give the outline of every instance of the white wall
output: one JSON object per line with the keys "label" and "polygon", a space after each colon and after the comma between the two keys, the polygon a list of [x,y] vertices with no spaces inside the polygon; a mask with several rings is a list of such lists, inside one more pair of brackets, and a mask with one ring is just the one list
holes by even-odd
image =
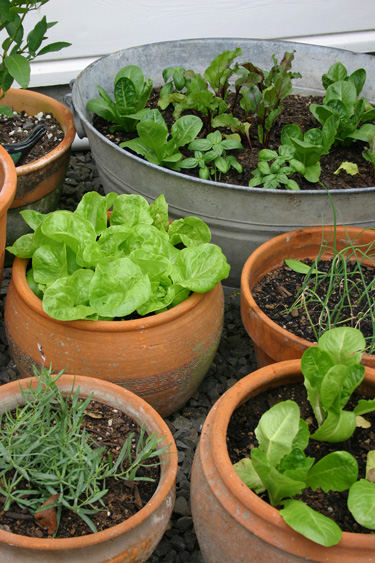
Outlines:
{"label": "white wall", "polygon": [[291,39],[303,42],[337,47],[360,52],[375,52],[375,0],[74,0],[50,0],[30,22],[31,27],[44,13],[49,21],[59,21],[57,25],[48,31],[49,41],[70,41],[72,46],[57,53],[47,55],[33,64],[31,86],[35,87],[67,83],[92,61],[99,57],[124,48],[149,43],[177,39],[208,37],[238,37]]}

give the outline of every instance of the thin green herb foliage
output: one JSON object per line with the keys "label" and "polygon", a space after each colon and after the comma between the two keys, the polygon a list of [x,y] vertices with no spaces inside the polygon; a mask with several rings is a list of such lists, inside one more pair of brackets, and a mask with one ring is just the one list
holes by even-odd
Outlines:
{"label": "thin green herb foliage", "polygon": [[58,495],[56,502],[51,502],[50,507],[56,507],[57,520],[59,525],[63,508],[70,510],[83,519],[93,533],[97,531],[95,525],[90,516],[104,509],[108,478],[132,481],[148,481],[153,480],[138,473],[142,467],[161,465],[160,457],[167,452],[169,446],[160,448],[161,438],[154,434],[146,437],[146,429],[142,428],[136,444],[134,431],[128,435],[115,461],[95,440],[82,426],[85,412],[92,399],[92,395],[84,400],[79,396],[79,388],[72,387],[70,394],[63,396],[56,384],[63,372],[53,376],[50,369],[42,367],[40,374],[34,367],[34,374],[38,381],[36,389],[30,387],[22,390],[24,405],[18,406],[12,411],[3,411],[0,415],[0,494],[5,498],[4,511],[8,510],[13,502],[34,514],[42,509],[43,503],[53,495]]}

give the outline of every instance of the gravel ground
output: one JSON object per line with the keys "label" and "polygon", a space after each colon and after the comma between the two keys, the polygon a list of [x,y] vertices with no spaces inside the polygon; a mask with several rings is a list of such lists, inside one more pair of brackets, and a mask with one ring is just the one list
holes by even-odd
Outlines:
{"label": "gravel ground", "polygon": [[[194,452],[199,440],[202,425],[210,409],[219,397],[242,377],[256,369],[255,359],[252,344],[241,323],[239,290],[225,287],[225,318],[223,335],[216,355],[209,371],[199,389],[185,406],[166,419],[175,439],[178,450],[179,469],[177,475],[177,496],[169,528],[153,554],[147,563],[199,563],[203,562],[194,530],[190,508],[190,474]],[[104,193],[90,151],[72,153],[70,165],[59,206],[64,209],[74,209],[85,192],[95,190]],[[11,275],[11,268],[5,268],[3,278],[3,282],[0,294],[0,385],[18,378],[18,371],[10,357],[4,329],[3,313],[7,288]]]}

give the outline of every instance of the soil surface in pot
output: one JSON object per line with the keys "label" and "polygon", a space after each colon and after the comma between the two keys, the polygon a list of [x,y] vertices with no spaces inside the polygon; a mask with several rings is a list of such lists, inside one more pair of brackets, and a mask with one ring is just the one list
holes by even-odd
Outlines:
{"label": "soil surface in pot", "polygon": [[[160,473],[159,466],[151,466],[146,468],[140,468],[137,475],[153,479],[153,481],[127,481],[119,479],[110,478],[106,480],[106,487],[108,491],[103,498],[105,507],[98,503],[94,505],[100,509],[99,513],[90,516],[99,532],[120,523],[137,513],[152,497],[157,488]],[[92,400],[87,408],[83,421],[83,425],[88,433],[94,438],[99,447],[106,447],[106,453],[110,453],[115,462],[123,444],[130,433],[134,431],[133,444],[133,457],[140,429],[136,423],[125,414],[111,407]],[[49,537],[47,531],[26,509],[20,509],[14,502],[8,511],[4,511],[4,497],[0,496],[0,529],[25,536],[43,538]],[[87,524],[73,512],[63,508],[60,524],[57,532],[54,537],[59,538],[79,537],[93,533]],[[21,482],[19,487],[23,489],[30,488],[30,484]],[[153,459],[148,463],[152,464]]]}
{"label": "soil surface in pot", "polygon": [[11,144],[24,141],[25,139],[38,124],[44,125],[47,130],[46,134],[42,138],[32,149],[28,154],[22,164],[27,164],[44,156],[54,149],[64,139],[64,133],[58,121],[50,114],[43,114],[42,112],[36,116],[30,116],[24,112],[16,113],[15,111],[12,118],[0,114],[0,144]]}
{"label": "soil surface in pot", "polygon": [[[313,412],[307,400],[306,392],[303,383],[285,385],[270,389],[252,398],[237,409],[231,417],[227,433],[227,445],[230,458],[233,464],[245,457],[250,457],[251,449],[258,446],[254,431],[262,414],[277,403],[290,399],[295,401],[300,408],[301,416],[309,425],[310,434],[314,432],[317,427]],[[359,468],[358,479],[365,478],[367,453],[375,448],[375,413],[369,413],[363,417],[371,423],[371,428],[366,429],[357,427],[351,438],[345,442],[333,444],[311,440],[305,451],[306,455],[313,457],[316,461],[328,454],[340,450],[346,450],[356,458]],[[293,497],[303,501],[314,509],[335,521],[343,531],[358,533],[371,534],[375,532],[360,525],[355,521],[347,507],[347,501],[348,491],[323,493],[319,488],[315,493],[312,489],[306,488],[303,494]],[[364,395],[354,393],[345,410],[352,410],[360,399],[369,399]],[[259,496],[268,503],[267,492]]]}
{"label": "soil surface in pot", "polygon": [[[363,158],[364,142],[353,142],[349,147],[332,147],[329,155],[324,155],[320,160],[322,171],[320,178],[320,182],[329,189],[345,189],[375,185],[369,164]],[[314,103],[322,104],[322,98],[317,96],[300,96],[294,94],[283,100],[284,109],[273,125],[269,148],[276,151],[280,143],[280,136],[282,128],[287,124],[294,123],[300,126],[301,130],[305,132],[309,129],[321,126],[309,110],[309,104]],[[257,154],[260,149],[257,133],[257,123],[255,119],[250,130],[251,150],[246,140],[242,139],[243,150],[234,150],[227,154],[233,154],[243,167],[242,175],[232,168],[218,180],[223,183],[248,186],[249,181],[252,177],[251,172],[256,169],[258,162]],[[136,134],[128,134],[122,131],[110,132],[112,124],[95,115],[93,123],[97,130],[117,145],[138,135]],[[289,177],[295,180],[302,190],[320,190],[325,189],[320,184],[307,182],[300,174],[294,174]],[[357,163],[360,174],[352,176],[341,170],[338,175],[334,174],[341,164],[346,161]],[[174,121],[173,115],[173,108],[171,104],[166,110],[161,111],[169,130]],[[148,107],[161,109],[157,106],[160,89],[155,89],[149,100]],[[199,178],[197,168],[189,170],[181,170],[180,173]],[[181,152],[187,157],[194,157],[193,151],[189,151],[186,147],[181,147]],[[240,107],[233,115],[241,120],[245,117]],[[198,137],[205,137],[209,132],[204,127]],[[221,129],[224,134],[232,134],[230,130]],[[183,111],[182,115],[188,113]],[[281,187],[277,189],[285,189]]]}
{"label": "soil surface in pot", "polygon": [[[310,301],[306,292],[306,309],[302,306],[293,310],[291,308],[295,302],[306,275],[291,270],[288,266],[284,265],[270,272],[260,279],[252,290],[254,300],[264,313],[273,321],[296,336],[300,337],[312,342],[316,342],[320,327],[321,334],[330,327],[328,317],[321,304],[326,298],[331,280],[328,275],[315,287],[315,276],[313,276],[309,285],[314,291],[317,297]],[[336,279],[329,299],[327,303],[328,309],[331,313],[331,319],[335,318],[333,311],[337,311],[336,326],[348,326],[359,328],[368,342],[374,337],[373,323],[375,296],[375,288],[373,284],[369,294],[372,312],[369,312],[369,303],[364,296],[364,287],[372,284],[374,277],[374,268],[362,265],[361,270],[365,282],[364,286],[358,275],[352,277],[348,284],[350,288],[350,303],[346,298],[343,309],[338,310],[337,304],[341,301],[344,288],[344,278]],[[318,261],[318,271],[328,272],[332,264],[331,260]],[[349,262],[347,270],[349,275],[353,270],[353,263]],[[303,260],[306,264],[311,265],[313,261]],[[312,324],[315,328],[315,333]]]}

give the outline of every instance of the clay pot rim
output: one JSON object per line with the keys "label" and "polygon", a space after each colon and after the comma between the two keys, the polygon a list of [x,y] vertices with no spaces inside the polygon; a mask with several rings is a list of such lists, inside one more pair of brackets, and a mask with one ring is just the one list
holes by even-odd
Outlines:
{"label": "clay pot rim", "polygon": [[0,145],[0,165],[3,170],[3,174],[4,178],[2,187],[0,189],[0,211],[3,215],[9,208],[15,196],[17,185],[17,173],[16,168],[11,157],[7,151]]}
{"label": "clay pot rim", "polygon": [[[267,330],[277,334],[278,338],[291,340],[296,345],[300,348],[306,348],[312,346],[316,346],[316,344],[293,334],[280,326],[268,317],[257,304],[254,299],[252,292],[253,285],[250,287],[249,281],[252,271],[257,269],[257,265],[262,263],[262,255],[270,249],[295,238],[298,239],[302,233],[307,236],[322,232],[322,227],[309,227],[284,233],[272,238],[256,248],[246,261],[241,272],[241,282],[240,280],[242,298],[249,308],[254,311],[259,319],[267,328]],[[351,232],[355,236],[362,232],[371,228],[336,226],[336,231],[341,237],[347,232],[350,236]],[[363,354],[362,364],[372,359],[375,355]],[[333,225],[327,225],[323,227],[329,232],[328,229],[333,229]],[[375,229],[374,231],[374,239],[375,237]]]}
{"label": "clay pot rim", "polygon": [[[150,501],[135,514],[126,520],[102,531],[84,536],[79,536],[72,538],[35,538],[12,533],[0,529],[0,542],[31,550],[44,550],[49,551],[74,549],[87,547],[110,540],[124,534],[139,525],[155,511],[164,501],[175,482],[178,464],[177,457],[177,450],[174,446],[175,442],[168,426],[162,418],[146,401],[124,388],[109,382],[88,377],[68,374],[63,374],[59,380],[60,384],[71,387],[74,380],[77,385],[86,386],[88,390],[85,396],[88,396],[94,387],[104,391],[108,395],[113,395],[124,400],[128,403],[136,404],[138,412],[145,414],[148,419],[152,418],[166,443],[171,443],[170,454],[166,454],[166,461],[161,466],[161,474],[158,487]],[[0,396],[5,387],[9,392],[18,393],[20,383],[24,387],[32,382],[36,385],[36,379],[32,377],[6,384],[0,388]]]}
{"label": "clay pot rim", "polygon": [[[311,541],[294,531],[285,523],[278,510],[264,501],[245,485],[233,468],[227,449],[226,438],[229,421],[236,408],[251,397],[267,389],[270,385],[276,386],[279,379],[284,383],[297,381],[302,377],[300,367],[300,360],[288,360],[261,368],[249,374],[239,381],[222,396],[214,406],[202,429],[201,445],[201,451],[210,450],[215,468],[219,474],[224,485],[245,510],[230,515],[246,528],[250,525],[242,516],[246,509],[257,514],[264,522],[263,527],[251,531],[272,545],[267,529],[267,522],[272,522],[272,526],[278,528],[280,532],[293,534],[293,544],[295,548],[311,546],[315,553],[335,548],[327,548]],[[338,546],[352,549],[375,549],[375,536],[370,534],[344,532]],[[375,388],[375,370],[367,367],[365,381],[369,383]],[[210,439],[210,444],[208,447],[208,439],[205,435],[205,426],[209,427]]]}
{"label": "clay pot rim", "polygon": [[35,313],[46,320],[74,328],[95,332],[125,332],[145,330],[171,322],[185,314],[189,314],[191,310],[198,306],[209,295],[215,292],[222,291],[221,281],[211,290],[205,293],[193,293],[184,301],[169,310],[153,315],[149,315],[139,319],[120,321],[98,321],[86,320],[64,321],[58,320],[51,317],[43,310],[42,301],[33,293],[28,285],[26,278],[26,269],[29,259],[23,259],[16,257],[13,264],[12,271],[12,281],[20,294],[22,298]]}
{"label": "clay pot rim", "polygon": [[16,168],[17,176],[23,176],[44,168],[48,164],[58,158],[69,150],[72,144],[76,134],[73,117],[72,113],[65,105],[51,97],[41,93],[29,90],[24,90],[20,88],[10,88],[7,92],[3,100],[5,105],[13,105],[6,100],[8,95],[17,99],[28,98],[34,102],[49,106],[51,108],[48,111],[52,113],[54,117],[60,124],[64,132],[64,138],[57,146],[44,156],[32,162],[20,166]]}

